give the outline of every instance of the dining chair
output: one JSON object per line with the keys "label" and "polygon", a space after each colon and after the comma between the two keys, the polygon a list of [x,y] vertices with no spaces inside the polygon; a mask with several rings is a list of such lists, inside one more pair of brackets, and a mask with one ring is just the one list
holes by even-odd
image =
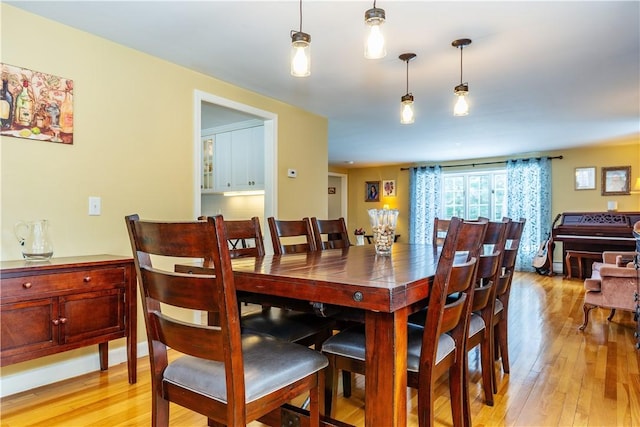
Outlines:
{"label": "dining chair", "polygon": [[[418,420],[421,427],[434,425],[434,392],[436,380],[448,372],[452,414],[454,426],[461,426],[468,423],[463,420],[463,407],[469,403],[467,386],[464,381],[465,345],[479,251],[487,225],[486,221],[465,222],[455,217],[451,220],[429,292],[427,315],[424,326],[409,323],[407,329],[407,370],[407,386],[418,389]],[[335,411],[337,392],[338,370],[347,370],[365,375],[365,351],[366,339],[364,326],[358,325],[337,333],[322,344],[322,352],[329,358],[329,369],[326,380],[325,412],[328,416]],[[447,297],[455,295],[459,297],[448,301]]]}
{"label": "dining chair", "polygon": [[[501,271],[496,292],[493,323],[494,327],[494,359],[501,358],[503,372],[508,374],[510,370],[509,363],[508,338],[508,311],[511,286],[515,269],[516,260],[524,227],[526,222],[526,218],[520,218],[519,222],[514,220],[509,222],[506,232],[506,241],[504,253],[502,261]],[[494,392],[497,392],[497,382],[495,377],[493,381]]]}
{"label": "dining chair", "polygon": [[[315,314],[309,304],[292,298],[283,298],[243,292],[239,292],[238,297],[241,301],[262,305],[262,311],[242,315],[241,320],[243,330],[267,334],[282,340],[308,345],[316,345],[318,349],[322,342],[332,334],[335,320],[331,318],[319,316]],[[259,218],[255,217],[248,220],[225,220],[224,224],[227,238],[231,245],[240,241],[240,247],[230,250],[231,258],[248,257],[259,257],[265,254],[264,243]]]}
{"label": "dining chair", "polygon": [[507,227],[510,221],[506,218],[498,222],[488,222],[487,230],[483,240],[483,249],[478,261],[478,267],[476,275],[476,286],[474,291],[467,343],[467,353],[477,346],[480,346],[480,352],[482,381],[485,404],[492,407],[494,403],[493,397],[495,376],[494,357],[493,322],[496,295],[504,251]]}
{"label": "dining chair", "polygon": [[316,246],[317,250],[343,248],[349,247],[351,245],[346,225],[343,217],[336,219],[320,220],[315,217],[311,217],[311,222]]}
{"label": "dining chair", "polygon": [[272,241],[274,253],[277,255],[286,254],[312,252],[317,250],[314,237],[313,232],[309,218],[304,218],[301,220],[278,220],[273,217],[268,217],[268,224]]}
{"label": "dining chair", "polygon": [[433,247],[440,247],[443,245],[449,226],[450,220],[441,219],[435,216],[434,221],[432,243]]}
{"label": "dining chair", "polygon": [[[152,390],[152,426],[168,426],[170,401],[208,417],[210,426],[240,426],[259,418],[304,393],[311,393],[310,420],[312,425],[318,426],[323,397],[320,392],[327,360],[320,353],[297,344],[286,342],[264,335],[241,332],[235,285],[222,215],[204,221],[182,222],[153,222],[140,220],[138,215],[130,215],[125,218],[138,277],[149,348]],[[203,265],[212,268],[215,274],[187,274],[170,271],[161,266],[175,262],[176,258],[203,258]],[[176,308],[219,313],[219,326],[209,326],[175,317]],[[181,355],[169,362],[167,352],[168,347]]]}

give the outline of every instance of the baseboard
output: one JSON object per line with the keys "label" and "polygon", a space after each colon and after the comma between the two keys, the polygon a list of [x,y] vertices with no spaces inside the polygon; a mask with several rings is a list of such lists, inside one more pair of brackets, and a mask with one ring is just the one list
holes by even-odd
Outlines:
{"label": "baseboard", "polygon": [[[35,368],[8,375],[2,375],[0,383],[0,397],[4,397],[21,392],[99,370],[100,369],[98,352],[70,359],[40,367]],[[109,366],[114,366],[127,361],[126,350],[126,346],[123,346],[109,351]],[[137,343],[137,351],[138,357],[144,357],[148,355],[148,347],[146,342]]]}

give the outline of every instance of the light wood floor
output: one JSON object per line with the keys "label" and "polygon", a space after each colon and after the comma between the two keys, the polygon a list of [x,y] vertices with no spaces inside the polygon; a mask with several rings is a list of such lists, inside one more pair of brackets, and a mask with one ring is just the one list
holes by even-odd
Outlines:
{"label": "light wood floor", "polygon": [[[611,323],[606,320],[609,311],[598,309],[592,311],[590,324],[584,333],[577,330],[582,321],[582,283],[578,280],[564,280],[559,277],[550,278],[525,273],[516,275],[511,296],[510,339],[511,375],[499,375],[494,407],[482,404],[478,354],[475,350],[470,353],[472,415],[474,426],[640,426],[640,352],[634,349],[634,325],[631,313],[618,312]],[[150,426],[150,384],[147,359],[140,359],[137,385],[128,385],[125,364],[113,367],[106,372],[97,372],[1,399],[1,426]],[[339,398],[336,418],[358,426],[363,425],[364,377],[357,376],[351,399]],[[206,418],[172,405],[171,426],[206,426]],[[437,425],[448,426],[452,425],[446,383],[441,383],[438,390],[440,396],[435,403]],[[409,425],[418,425],[415,414],[416,394],[412,389],[409,394]],[[262,425],[254,422],[251,426]]]}

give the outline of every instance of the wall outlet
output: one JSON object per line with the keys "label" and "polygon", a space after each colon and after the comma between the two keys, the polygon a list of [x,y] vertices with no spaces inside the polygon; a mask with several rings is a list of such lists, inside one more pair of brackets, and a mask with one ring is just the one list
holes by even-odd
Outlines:
{"label": "wall outlet", "polygon": [[99,197],[98,197],[93,196],[89,197],[89,215],[92,216],[96,216],[101,215],[101,198]]}
{"label": "wall outlet", "polygon": [[288,169],[287,174],[288,177],[291,178],[296,178],[297,176],[297,171],[294,169]]}

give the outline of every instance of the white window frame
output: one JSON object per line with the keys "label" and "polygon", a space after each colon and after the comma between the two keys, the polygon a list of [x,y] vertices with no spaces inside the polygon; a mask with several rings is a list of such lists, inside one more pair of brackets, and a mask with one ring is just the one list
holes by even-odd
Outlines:
{"label": "white window frame", "polygon": [[[478,216],[470,217],[470,203],[469,177],[486,176],[488,175],[490,179],[489,186],[490,197],[489,204],[489,212],[488,217],[492,220],[498,220],[505,216],[507,211],[506,201],[507,181],[507,172],[506,167],[500,168],[483,169],[479,171],[475,170],[461,170],[442,173],[441,192],[441,200],[439,217],[448,219],[452,216],[446,213],[447,205],[446,207],[447,193],[445,185],[445,179],[453,177],[463,177],[463,218],[468,219],[474,219]],[[496,196],[496,191],[504,191],[502,206],[501,212],[495,212],[499,206]],[[498,188],[497,182],[497,177],[504,177],[504,188]]]}

